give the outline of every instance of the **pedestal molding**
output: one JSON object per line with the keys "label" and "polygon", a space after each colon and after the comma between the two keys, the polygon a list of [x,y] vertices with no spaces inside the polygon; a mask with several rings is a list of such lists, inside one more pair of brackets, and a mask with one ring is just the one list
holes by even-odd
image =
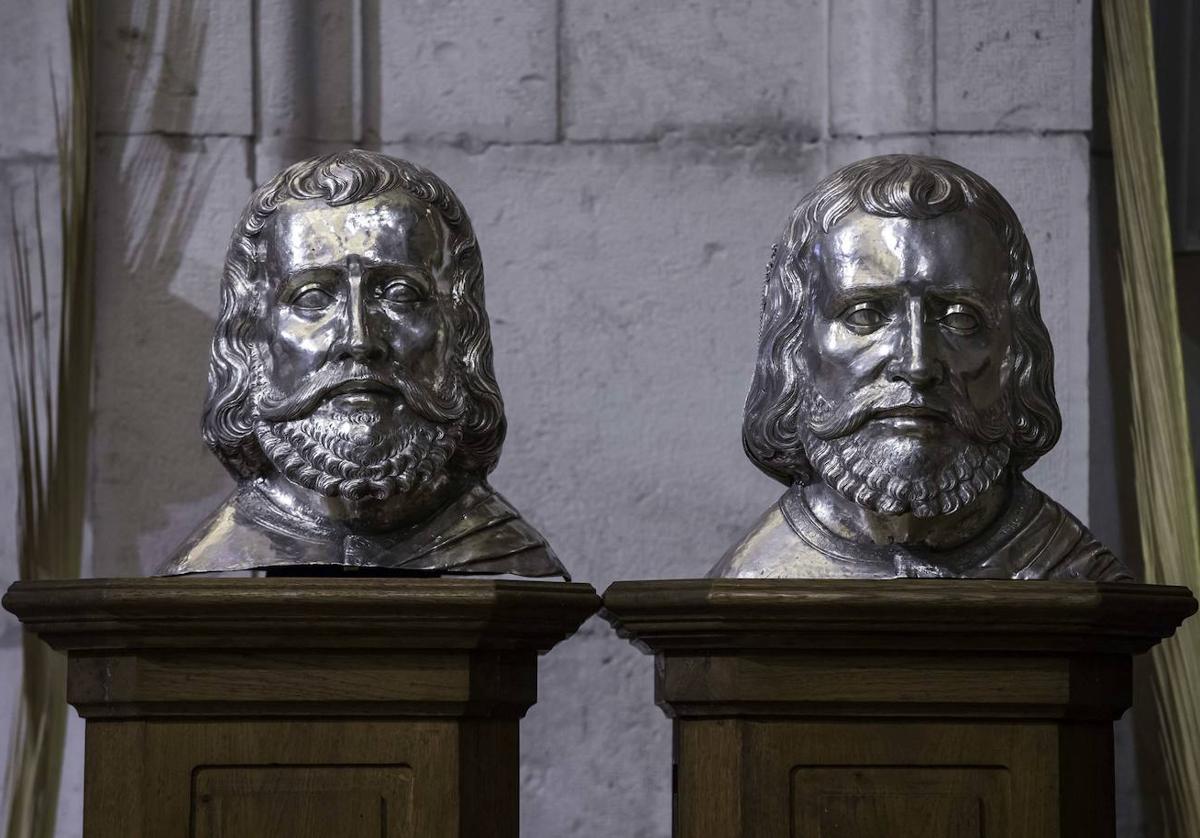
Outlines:
{"label": "pedestal molding", "polygon": [[522,649],[544,652],[570,634],[601,605],[594,589],[588,584],[499,580],[370,578],[341,580],[284,578],[197,578],[48,580],[15,583],[3,598],[3,606],[20,618],[25,627],[59,650],[154,648],[295,648],[299,642],[305,648]]}
{"label": "pedestal molding", "polygon": [[1119,583],[998,581],[988,580],[746,580],[696,579],[616,582],[605,591],[603,613],[621,635],[647,651],[659,652],[731,649],[903,649],[1008,651],[1140,653],[1173,634],[1178,623],[1196,611],[1197,602],[1186,588]]}

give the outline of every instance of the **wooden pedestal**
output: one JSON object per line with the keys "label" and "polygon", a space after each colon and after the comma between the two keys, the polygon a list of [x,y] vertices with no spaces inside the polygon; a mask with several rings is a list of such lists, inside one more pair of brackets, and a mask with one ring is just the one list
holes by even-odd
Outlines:
{"label": "wooden pedestal", "polygon": [[1198,605],[1186,589],[1126,584],[914,580],[896,581],[687,580],[615,583],[605,594],[605,611],[620,633],[656,656],[657,703],[675,720],[675,837],[693,838],[1111,838],[1115,835],[1112,724],[1131,704],[1131,658],[1169,635]]}
{"label": "wooden pedestal", "polygon": [[3,604],[53,647],[69,652],[68,700],[86,720],[84,836],[93,838],[516,838],[518,831],[519,720],[536,698],[536,658],[575,630],[600,604],[589,585],[536,582],[374,579],[135,579],[16,583]]}

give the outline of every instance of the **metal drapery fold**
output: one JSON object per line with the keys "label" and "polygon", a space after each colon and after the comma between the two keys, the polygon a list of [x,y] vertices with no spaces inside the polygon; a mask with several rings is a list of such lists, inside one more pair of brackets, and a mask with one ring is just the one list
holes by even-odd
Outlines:
{"label": "metal drapery fold", "polygon": [[[14,219],[12,280],[5,299],[17,442],[18,517],[17,538],[20,579],[74,578],[80,575],[83,543],[93,358],[93,293],[91,273],[91,6],[88,0],[69,0],[67,6],[71,64],[66,108],[54,101],[58,143],[61,261],[60,288],[52,289],[46,265],[47,237],[41,223],[39,190],[35,188],[34,230],[21,230]],[[8,838],[54,838],[67,716],[64,658],[28,633],[23,638],[22,684],[7,771]]]}
{"label": "metal drapery fold", "polygon": [[[1140,532],[1147,582],[1181,585],[1200,590],[1200,526],[1188,422],[1166,188],[1158,113],[1150,13],[1147,0],[1101,0],[1106,46],[1106,74],[1120,233],[1120,260],[1130,352],[1133,427],[1132,431]],[[1196,711],[1200,689],[1200,622],[1184,624],[1176,638],[1154,650],[1154,685],[1160,719],[1161,750],[1166,760],[1168,827],[1176,838],[1200,836],[1200,714]]]}

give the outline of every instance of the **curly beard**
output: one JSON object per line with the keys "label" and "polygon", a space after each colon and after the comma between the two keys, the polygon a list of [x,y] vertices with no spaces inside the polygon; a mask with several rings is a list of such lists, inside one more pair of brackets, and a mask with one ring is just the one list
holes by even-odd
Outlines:
{"label": "curly beard", "polygon": [[893,388],[867,389],[836,406],[812,390],[803,394],[807,419],[798,430],[813,472],[842,496],[879,514],[894,515],[910,513],[919,519],[950,515],[971,504],[994,485],[1006,471],[1010,460],[1008,404],[1005,398],[983,414],[975,414],[958,399],[947,407],[948,433],[934,445],[920,445],[864,430],[874,410],[906,404],[912,397]]}
{"label": "curly beard", "polygon": [[386,500],[392,496],[410,494],[439,485],[447,479],[447,464],[455,452],[461,433],[457,425],[430,421],[401,406],[385,419],[371,410],[343,413],[325,407],[298,419],[274,422],[261,419],[255,426],[255,434],[266,456],[278,471],[293,482],[328,497],[340,497],[353,501],[368,499]]}
{"label": "curly beard", "polygon": [[952,457],[931,472],[925,464],[906,463],[891,456],[884,443],[860,443],[853,435],[826,441],[807,431],[803,434],[807,455],[816,474],[840,494],[859,505],[880,514],[893,515],[908,513],[920,518],[950,515],[969,505],[991,488],[1004,472],[1010,457],[1010,448],[1001,442],[987,444],[967,443]]}

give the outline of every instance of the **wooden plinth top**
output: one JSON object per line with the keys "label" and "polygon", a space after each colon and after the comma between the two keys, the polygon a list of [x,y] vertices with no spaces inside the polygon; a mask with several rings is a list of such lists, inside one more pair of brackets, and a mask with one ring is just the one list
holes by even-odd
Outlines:
{"label": "wooden plinth top", "polygon": [[1090,651],[1139,654],[1172,634],[1181,622],[1197,610],[1197,601],[1186,588],[1122,583],[959,580],[777,580],[701,579],[616,582],[604,594],[604,615],[622,635],[649,652],[752,649],[850,649],[1038,651]]}
{"label": "wooden plinth top", "polygon": [[462,579],[147,578],[64,580],[13,583],[2,605],[51,646],[65,651],[140,648],[296,649],[301,648],[513,649],[546,651],[577,629],[601,604],[592,585],[574,583]]}

